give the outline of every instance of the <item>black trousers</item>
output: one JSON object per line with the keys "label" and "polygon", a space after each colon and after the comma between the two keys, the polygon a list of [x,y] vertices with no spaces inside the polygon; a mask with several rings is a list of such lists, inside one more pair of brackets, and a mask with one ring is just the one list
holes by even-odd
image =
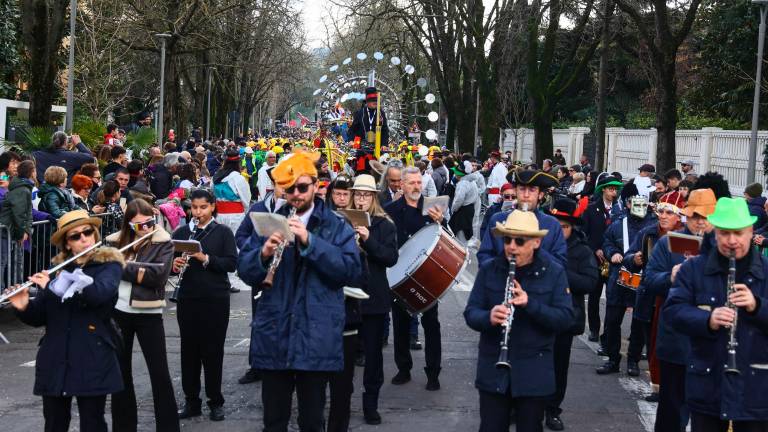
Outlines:
{"label": "black trousers", "polygon": [[[611,361],[619,362],[621,358],[620,352],[621,346],[621,327],[626,311],[626,306],[607,305],[604,330],[605,334],[605,349]],[[628,360],[639,361],[641,356],[642,350],[645,340],[644,336],[646,323],[632,318],[632,323],[629,340],[629,345],[627,353]]]}
{"label": "black trousers", "polygon": [[563,412],[560,406],[564,399],[567,387],[570,358],[573,338],[572,334],[567,332],[558,334],[555,339],[553,351],[556,389],[555,393],[549,400],[547,404],[546,411],[552,415],[559,415]]}
{"label": "black trousers", "polygon": [[363,383],[364,387],[363,400],[363,411],[378,410],[378,399],[379,393],[384,381],[382,344],[381,344],[387,324],[387,314],[362,315],[362,327],[360,332],[365,358],[365,363],[363,375]]}
{"label": "black trousers", "polygon": [[516,422],[516,432],[541,432],[545,409],[548,398],[534,397],[527,397],[513,398],[507,395],[503,395],[481,391],[479,391],[480,416],[481,420],[479,432],[509,432],[512,410],[515,410]]}
{"label": "black trousers", "polygon": [[298,404],[298,421],[299,429],[303,432],[323,432],[325,427],[324,417],[325,395],[326,386],[332,373],[288,370],[261,370],[262,378],[262,400],[264,416],[264,432],[287,432],[291,414],[293,393],[295,388]]}
{"label": "black trousers", "polygon": [[181,365],[182,373],[182,387],[187,403],[198,406],[201,402],[200,396],[201,384],[200,379],[201,369],[205,369],[205,389],[209,407],[220,406],[224,404],[224,398],[221,390],[224,347],[229,318],[230,298],[226,297],[193,299],[183,298],[178,299],[177,314],[180,336]]}
{"label": "black trousers", "polygon": [[[43,413],[45,421],[44,432],[68,432],[71,419],[71,412],[72,396],[65,397],[43,396]],[[86,397],[78,396],[77,399],[78,410],[80,419],[80,432],[107,432],[108,428],[104,418],[106,395],[103,396],[98,396]]]}
{"label": "black trousers", "polygon": [[351,399],[354,389],[354,377],[356,352],[358,345],[358,335],[350,335],[344,337],[343,341],[344,357],[344,370],[331,374],[329,379],[330,397],[330,401],[327,432],[345,432],[349,429]]}
{"label": "black trousers", "polygon": [[633,317],[631,323],[628,348],[627,351],[627,358],[632,361],[639,362],[641,358],[643,349],[646,344],[646,342],[650,340],[651,327],[651,323],[649,322],[639,320]]}
{"label": "black trousers", "polygon": [[587,313],[588,327],[590,332],[600,334],[601,326],[600,311],[599,313],[600,303],[600,299],[607,279],[600,276],[597,282],[597,287],[593,292],[588,295]]}
{"label": "black trousers", "polygon": [[152,388],[153,400],[156,422],[156,431],[180,431],[179,422],[174,391],[168,368],[165,339],[162,314],[152,314],[126,313],[115,309],[113,316],[121,330],[123,336],[124,344],[119,360],[124,383],[124,390],[118,393],[113,394],[111,408],[114,432],[125,431],[133,432],[137,431],[137,407],[132,374],[132,358],[134,337],[137,338],[146,362]]}
{"label": "black trousers", "polygon": [[[411,317],[399,303],[394,302],[392,309],[392,317],[394,341],[394,357],[398,370],[403,371],[411,371],[413,364],[410,348],[410,334],[409,330]],[[440,323],[438,317],[438,311],[439,303],[434,306],[422,314],[420,319],[424,332],[425,356],[426,370],[428,374],[439,374],[441,362],[441,344]]]}
{"label": "black trousers", "polygon": [[[691,432],[727,432],[729,429],[729,422],[722,420],[716,417],[691,412]],[[768,432],[768,421],[737,421],[733,423],[733,432]]]}
{"label": "black trousers", "polygon": [[684,365],[680,365],[659,360],[661,379],[659,390],[659,402],[658,402],[654,432],[681,432],[685,431],[688,420],[688,412],[685,402],[685,384],[686,368]]}

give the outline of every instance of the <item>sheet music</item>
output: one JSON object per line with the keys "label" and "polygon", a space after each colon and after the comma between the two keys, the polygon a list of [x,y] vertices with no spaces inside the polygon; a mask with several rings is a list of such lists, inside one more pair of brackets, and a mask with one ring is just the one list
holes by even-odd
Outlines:
{"label": "sheet music", "polygon": [[287,218],[281,215],[273,213],[252,212],[248,214],[253,224],[255,232],[256,232],[263,237],[270,237],[274,232],[279,232],[290,242],[294,242],[294,234],[289,228],[288,222]]}
{"label": "sheet music", "polygon": [[447,215],[449,199],[449,196],[445,195],[434,197],[424,197],[422,213],[424,216],[428,215],[428,210],[431,208],[436,207],[441,210],[443,215]]}

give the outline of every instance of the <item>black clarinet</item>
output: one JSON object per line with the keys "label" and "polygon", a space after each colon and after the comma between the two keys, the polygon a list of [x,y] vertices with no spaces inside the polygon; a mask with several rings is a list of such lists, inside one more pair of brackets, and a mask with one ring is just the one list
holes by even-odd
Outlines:
{"label": "black clarinet", "polygon": [[510,369],[511,365],[509,361],[509,354],[508,343],[510,331],[514,318],[514,305],[512,305],[511,301],[514,297],[514,284],[516,268],[516,260],[513,254],[509,259],[509,270],[506,285],[504,304],[507,308],[509,313],[506,321],[501,343],[501,348],[498,360],[496,363],[496,368],[501,368]]}
{"label": "black clarinet", "polygon": [[725,370],[725,374],[739,375],[741,374],[738,368],[736,360],[736,349],[738,345],[737,335],[738,309],[730,300],[730,295],[735,292],[734,284],[735,286],[736,263],[735,254],[732,250],[729,255],[729,264],[727,281],[726,302],[726,306],[735,312],[733,323],[729,329],[729,339],[727,349],[727,362]]}

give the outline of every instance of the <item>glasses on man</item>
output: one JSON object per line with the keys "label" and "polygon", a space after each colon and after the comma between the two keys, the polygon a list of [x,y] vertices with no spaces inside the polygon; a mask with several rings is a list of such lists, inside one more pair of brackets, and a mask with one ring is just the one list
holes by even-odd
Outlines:
{"label": "glasses on man", "polygon": [[67,235],[67,239],[70,241],[76,241],[80,240],[82,236],[90,237],[94,235],[96,229],[92,228],[88,228],[84,230],[83,231]]}
{"label": "glasses on man", "polygon": [[517,237],[505,236],[504,239],[504,243],[505,245],[509,245],[514,241],[515,245],[519,247],[523,246],[529,239],[525,237]]}
{"label": "glasses on man", "polygon": [[297,191],[302,194],[307,192],[312,184],[313,183],[304,183],[300,184],[295,184],[285,189],[286,194],[293,194]]}

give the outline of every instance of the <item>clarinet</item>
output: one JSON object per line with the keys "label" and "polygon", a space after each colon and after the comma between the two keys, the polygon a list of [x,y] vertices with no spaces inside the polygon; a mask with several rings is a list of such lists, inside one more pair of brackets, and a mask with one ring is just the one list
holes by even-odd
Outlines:
{"label": "clarinet", "polygon": [[[270,289],[273,285],[275,275],[278,267],[282,259],[283,254],[285,249],[288,244],[288,240],[283,240],[278,246],[275,251],[272,262],[271,262],[266,275],[262,283],[262,289]],[[295,216],[297,211],[296,207],[292,207],[287,218],[291,218]]]}
{"label": "clarinet", "polygon": [[513,293],[516,268],[516,260],[513,254],[509,259],[509,271],[506,283],[506,286],[504,304],[507,308],[509,313],[507,317],[506,323],[502,324],[505,326],[501,342],[501,349],[498,360],[496,363],[496,368],[502,369],[500,368],[510,369],[508,342],[511,326],[514,319],[514,305],[512,305],[511,301],[514,297],[514,291]]}
{"label": "clarinet", "polygon": [[[178,299],[178,296],[182,280],[185,272],[188,267],[189,259],[189,255],[183,254],[184,260],[185,258],[184,264],[181,269],[177,280],[174,285],[174,289],[169,299],[170,302],[177,303]],[[198,225],[198,219],[192,219],[192,226],[190,234],[189,239],[193,239],[196,233]]]}
{"label": "clarinet", "polygon": [[725,370],[725,374],[739,375],[741,374],[738,368],[736,360],[736,349],[738,345],[737,334],[738,309],[729,299],[731,294],[735,292],[734,283],[735,285],[736,263],[735,254],[732,250],[729,255],[729,265],[727,281],[727,294],[726,306],[735,312],[733,323],[729,329],[729,339],[727,347],[727,362]]}

